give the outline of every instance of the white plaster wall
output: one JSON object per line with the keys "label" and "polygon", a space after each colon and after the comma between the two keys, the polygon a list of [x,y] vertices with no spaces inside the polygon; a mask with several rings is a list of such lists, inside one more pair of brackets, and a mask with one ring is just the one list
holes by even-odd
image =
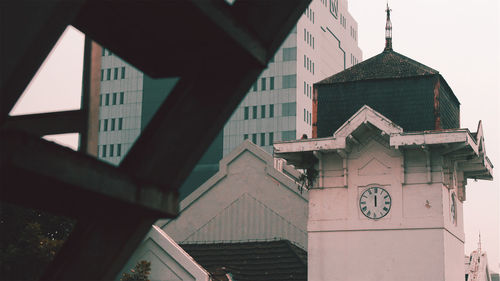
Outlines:
{"label": "white plaster wall", "polygon": [[[343,158],[335,152],[323,153],[318,167],[322,168],[319,181],[324,188],[313,189],[309,193],[308,249],[309,265],[309,280],[463,280],[463,225],[462,204],[457,198],[457,223],[452,222],[450,212],[450,199],[456,187],[447,188],[443,183],[443,160],[438,151],[432,151],[428,154],[419,149],[409,150],[403,152],[389,147],[382,137],[365,135],[358,145],[351,146],[351,152],[347,154],[346,169],[344,174]],[[375,220],[366,218],[359,209],[359,197],[363,191],[372,186],[381,186],[390,193],[392,201],[391,211],[385,217]],[[346,176],[348,187],[343,187]]]}
{"label": "white plaster wall", "polygon": [[[436,281],[444,280],[444,263],[443,230],[435,229],[431,230],[403,230],[381,231],[350,231],[328,232],[309,232],[308,263],[308,281],[314,281],[334,280],[353,281],[407,280]],[[461,279],[445,279],[448,280],[463,280],[463,274]]]}

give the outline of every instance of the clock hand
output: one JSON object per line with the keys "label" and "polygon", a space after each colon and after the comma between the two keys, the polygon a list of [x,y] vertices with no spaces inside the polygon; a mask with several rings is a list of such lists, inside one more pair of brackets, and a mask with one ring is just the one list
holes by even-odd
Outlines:
{"label": "clock hand", "polygon": [[374,199],[375,207],[377,207],[377,197],[375,194]]}

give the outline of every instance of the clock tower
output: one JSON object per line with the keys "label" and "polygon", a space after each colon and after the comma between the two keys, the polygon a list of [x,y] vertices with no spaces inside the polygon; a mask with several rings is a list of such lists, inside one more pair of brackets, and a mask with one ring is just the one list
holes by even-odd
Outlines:
{"label": "clock tower", "polygon": [[468,178],[492,180],[492,166],[486,155],[481,123],[474,134],[467,129],[460,129],[408,132],[366,104],[360,109],[330,137],[274,143],[275,157],[286,159],[288,163],[305,170],[304,184],[309,190],[308,253],[308,280],[464,280],[464,236],[462,204],[465,199],[465,187]]}

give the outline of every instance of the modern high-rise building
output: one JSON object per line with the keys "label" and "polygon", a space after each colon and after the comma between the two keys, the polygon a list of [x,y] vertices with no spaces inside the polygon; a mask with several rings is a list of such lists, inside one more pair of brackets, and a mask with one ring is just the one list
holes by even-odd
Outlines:
{"label": "modern high-rise building", "polygon": [[[349,13],[347,0],[313,0],[293,30],[249,92],[198,164],[180,191],[181,199],[217,172],[220,159],[242,143],[244,139],[249,139],[271,153],[273,141],[296,139],[306,133],[310,138],[312,131],[312,111],[313,83],[352,66],[362,60],[362,53],[358,45],[358,24]],[[114,164],[119,163],[177,81],[175,78],[153,79],[128,64],[107,50],[103,48],[101,66],[101,81],[98,152],[101,159]]]}
{"label": "modern high-rise building", "polygon": [[227,154],[247,139],[261,146],[271,154],[273,141],[298,139],[304,134],[311,138],[312,130],[312,110],[313,84],[325,78],[352,66],[362,60],[362,53],[358,45],[358,28],[357,23],[348,11],[348,0],[313,0],[298,22],[296,26],[272,59],[267,68],[249,91],[247,95],[225,126],[223,136],[223,155]]}

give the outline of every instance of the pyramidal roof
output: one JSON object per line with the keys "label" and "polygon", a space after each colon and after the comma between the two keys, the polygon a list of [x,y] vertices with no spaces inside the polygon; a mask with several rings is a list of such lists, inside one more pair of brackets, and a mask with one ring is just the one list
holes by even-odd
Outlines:
{"label": "pyramidal roof", "polygon": [[347,82],[376,79],[380,79],[401,78],[418,76],[439,74],[439,72],[414,60],[396,52],[392,50],[385,50],[380,54],[375,56],[334,75],[317,82],[316,84],[327,84]]}

